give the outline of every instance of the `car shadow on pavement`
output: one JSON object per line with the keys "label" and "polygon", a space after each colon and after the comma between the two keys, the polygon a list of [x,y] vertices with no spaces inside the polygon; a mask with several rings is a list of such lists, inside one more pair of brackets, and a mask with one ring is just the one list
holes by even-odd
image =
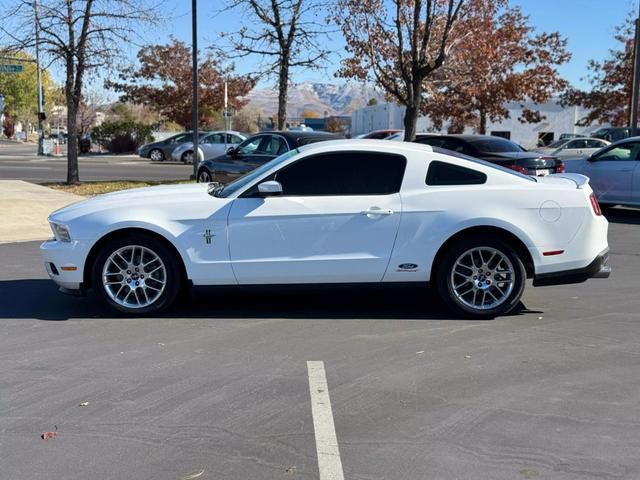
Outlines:
{"label": "car shadow on pavement", "polygon": [[[164,318],[251,319],[284,318],[289,319],[385,319],[438,320],[453,319],[432,290],[424,287],[396,288],[392,287],[292,288],[261,288],[217,287],[197,290],[193,295],[186,295],[177,302],[175,306],[157,317]],[[70,319],[109,318],[116,316],[110,309],[104,306],[91,291],[85,296],[70,296],[60,293],[54,283],[47,279],[0,280],[0,319],[33,319],[59,321]],[[512,315],[530,313],[521,303]]]}

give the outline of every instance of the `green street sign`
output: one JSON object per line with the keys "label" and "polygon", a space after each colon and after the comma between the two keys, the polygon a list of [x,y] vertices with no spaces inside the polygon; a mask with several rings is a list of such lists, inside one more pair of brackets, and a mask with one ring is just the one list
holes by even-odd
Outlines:
{"label": "green street sign", "polygon": [[19,73],[23,72],[24,67],[20,64],[0,64],[0,73]]}

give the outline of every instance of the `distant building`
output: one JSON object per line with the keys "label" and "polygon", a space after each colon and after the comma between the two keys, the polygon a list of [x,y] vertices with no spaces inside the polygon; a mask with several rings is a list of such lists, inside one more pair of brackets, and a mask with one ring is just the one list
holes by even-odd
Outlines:
{"label": "distant building", "polygon": [[[576,122],[587,115],[588,111],[581,107],[562,107],[557,102],[553,101],[541,105],[525,104],[526,108],[540,111],[545,118],[541,123],[521,123],[518,119],[521,115],[523,110],[519,103],[512,103],[506,104],[511,117],[498,123],[489,122],[487,126],[487,134],[507,138],[527,148],[533,148],[541,141],[547,144],[559,138],[562,133],[571,133],[587,135],[601,127],[601,125],[593,125],[589,127],[576,127]],[[356,110],[352,113],[351,132],[353,136],[379,129],[404,129],[403,122],[405,107],[390,103],[383,103],[377,105],[367,106]],[[434,129],[428,117],[419,117],[417,124],[417,132],[423,132],[446,133],[446,127],[440,132]],[[464,133],[474,133],[472,129],[467,128]]]}

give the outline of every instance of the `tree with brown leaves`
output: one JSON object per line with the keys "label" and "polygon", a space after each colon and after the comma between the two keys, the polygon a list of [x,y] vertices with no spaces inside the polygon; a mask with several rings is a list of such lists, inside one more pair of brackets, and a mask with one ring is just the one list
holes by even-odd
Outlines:
{"label": "tree with brown leaves", "polygon": [[296,69],[320,69],[330,52],[322,47],[323,39],[327,34],[326,28],[316,19],[321,7],[319,0],[230,0],[227,11],[240,11],[247,23],[235,33],[225,33],[222,37],[230,40],[230,47],[221,52],[233,59],[248,56],[256,56],[262,59],[262,64],[257,66],[259,76],[276,78],[278,92],[277,128],[286,129],[288,90],[292,72]]}
{"label": "tree with brown leaves", "polygon": [[[138,53],[139,68],[130,67],[123,70],[119,75],[120,81],[107,81],[105,86],[122,93],[121,101],[147,105],[168,120],[176,122],[187,129],[192,128],[192,89],[191,48],[183,42],[173,39],[169,45],[151,45],[143,47]],[[215,112],[224,108],[224,80],[228,81],[228,95],[231,108],[239,109],[247,103],[243,99],[255,85],[255,80],[247,76],[232,76],[229,71],[223,70],[216,59],[209,55],[200,64],[198,68],[199,89],[198,94],[201,117],[199,122],[205,125]]]}
{"label": "tree with brown leaves", "polygon": [[589,110],[588,115],[578,121],[577,126],[588,126],[594,123],[610,124],[617,127],[629,125],[630,109],[633,86],[634,34],[634,20],[630,18],[627,23],[619,28],[620,33],[614,37],[620,44],[620,48],[609,50],[609,57],[602,61],[590,60],[588,67],[590,74],[586,79],[591,86],[591,90],[569,89],[563,97],[561,102],[566,105],[579,105]]}
{"label": "tree with brown leaves", "polygon": [[473,127],[477,134],[486,134],[488,121],[496,122],[509,117],[509,112],[505,105],[510,102],[520,102],[523,109],[520,122],[538,123],[544,119],[538,110],[524,108],[524,102],[545,103],[568,86],[568,82],[561,78],[556,67],[565,63],[571,58],[566,48],[567,42],[557,32],[534,35],[534,30],[519,7],[503,7],[497,2],[488,1],[482,14],[466,19],[465,26],[471,34],[463,38],[449,61],[438,73],[438,79],[426,86],[430,99],[424,103],[423,113],[429,116],[438,130],[444,122],[449,121],[449,132],[461,133],[466,126]]}
{"label": "tree with brown leaves", "polygon": [[416,124],[425,95],[424,85],[446,61],[453,48],[466,33],[459,28],[460,22],[473,13],[478,4],[482,4],[481,0],[339,0],[335,19],[341,28],[344,36],[349,57],[342,61],[342,66],[337,75],[341,77],[365,80],[372,77],[376,84],[383,89],[387,97],[406,107],[404,123],[406,141],[415,140]]}

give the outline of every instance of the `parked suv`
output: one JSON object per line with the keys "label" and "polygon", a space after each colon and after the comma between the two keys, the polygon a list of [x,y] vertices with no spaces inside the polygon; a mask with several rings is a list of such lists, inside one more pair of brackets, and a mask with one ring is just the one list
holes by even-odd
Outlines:
{"label": "parked suv", "polygon": [[631,128],[623,127],[604,127],[606,128],[601,128],[591,134],[592,137],[606,140],[610,142],[615,142],[629,137],[632,135]]}

